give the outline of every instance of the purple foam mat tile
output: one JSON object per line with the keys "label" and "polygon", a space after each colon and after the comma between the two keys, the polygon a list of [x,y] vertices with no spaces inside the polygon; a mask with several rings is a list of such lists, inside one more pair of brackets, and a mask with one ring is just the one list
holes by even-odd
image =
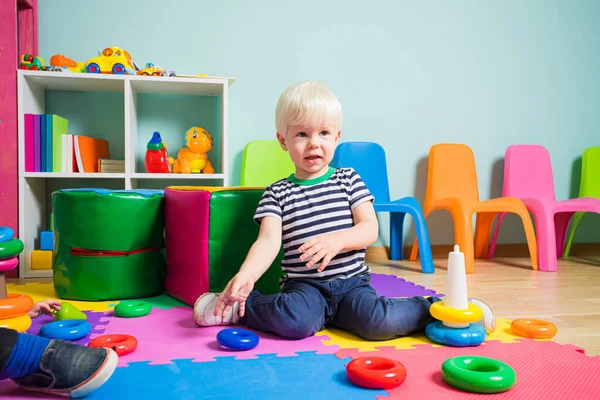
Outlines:
{"label": "purple foam mat tile", "polygon": [[392,297],[404,297],[427,296],[442,296],[444,295],[433,290],[429,289],[393,275],[383,274],[371,273],[371,285],[376,291],[379,296]]}
{"label": "purple foam mat tile", "polygon": [[[82,345],[87,345],[91,339],[90,340],[90,335],[95,334],[103,334],[104,330],[104,326],[109,324],[110,320],[107,320],[107,316],[104,312],[82,311],[87,316],[87,320],[93,328],[84,338],[71,342]],[[32,326],[25,332],[37,336],[42,326],[53,321],[53,317],[45,315],[41,315],[38,317],[32,319]]]}

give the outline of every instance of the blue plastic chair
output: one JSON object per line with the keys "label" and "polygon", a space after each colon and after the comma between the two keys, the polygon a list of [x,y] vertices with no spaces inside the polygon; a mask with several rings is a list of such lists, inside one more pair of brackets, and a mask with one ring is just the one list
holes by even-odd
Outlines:
{"label": "blue plastic chair", "polygon": [[434,273],[434,268],[428,232],[421,206],[414,197],[406,197],[396,200],[390,200],[390,196],[385,151],[379,144],[368,142],[347,142],[339,144],[331,163],[332,167],[350,167],[355,169],[375,198],[373,204],[376,212],[390,212],[390,259],[395,260],[403,260],[403,226],[405,215],[409,214],[415,222],[421,265],[423,273]]}

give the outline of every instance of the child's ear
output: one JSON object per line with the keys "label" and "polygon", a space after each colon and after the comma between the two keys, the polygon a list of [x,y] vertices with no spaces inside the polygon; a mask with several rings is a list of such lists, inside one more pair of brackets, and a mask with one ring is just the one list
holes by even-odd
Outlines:
{"label": "child's ear", "polygon": [[285,137],[283,137],[278,131],[276,135],[276,136],[279,143],[283,150],[286,151],[288,150],[285,141]]}
{"label": "child's ear", "polygon": [[341,131],[338,131],[335,136],[335,140],[336,142],[339,141],[341,135]]}

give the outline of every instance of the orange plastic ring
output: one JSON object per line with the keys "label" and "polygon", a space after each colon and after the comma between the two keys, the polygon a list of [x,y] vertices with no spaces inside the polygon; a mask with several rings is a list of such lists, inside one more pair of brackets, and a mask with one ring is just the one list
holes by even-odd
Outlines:
{"label": "orange plastic ring", "polygon": [[514,334],[523,337],[538,339],[549,339],[553,337],[557,334],[557,327],[552,323],[547,321],[536,319],[517,319],[512,321],[511,325],[511,329]]}
{"label": "orange plastic ring", "polygon": [[6,299],[0,299],[0,319],[6,319],[21,316],[28,313],[32,308],[34,304],[33,299],[28,295],[17,293],[9,293]]}
{"label": "orange plastic ring", "polygon": [[111,348],[116,352],[118,356],[123,356],[129,354],[134,351],[137,347],[137,339],[131,335],[121,334],[113,334],[111,335],[104,335],[97,337],[90,341],[88,345],[90,347],[100,347]]}

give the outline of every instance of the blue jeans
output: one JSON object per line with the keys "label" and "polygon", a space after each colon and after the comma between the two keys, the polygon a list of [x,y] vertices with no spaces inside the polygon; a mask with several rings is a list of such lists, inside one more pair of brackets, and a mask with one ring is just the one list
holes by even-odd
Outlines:
{"label": "blue jeans", "polygon": [[299,339],[313,335],[326,326],[340,328],[368,340],[385,340],[409,335],[416,331],[424,329],[427,324],[435,320],[429,313],[429,305],[441,299],[437,297],[390,298],[378,297],[375,290],[370,284],[370,274],[365,274],[346,279],[339,279],[328,282],[320,282],[316,280],[294,278],[283,284],[282,293],[263,295],[254,289],[246,301],[246,312],[239,322],[250,328],[274,333],[286,338]]}

